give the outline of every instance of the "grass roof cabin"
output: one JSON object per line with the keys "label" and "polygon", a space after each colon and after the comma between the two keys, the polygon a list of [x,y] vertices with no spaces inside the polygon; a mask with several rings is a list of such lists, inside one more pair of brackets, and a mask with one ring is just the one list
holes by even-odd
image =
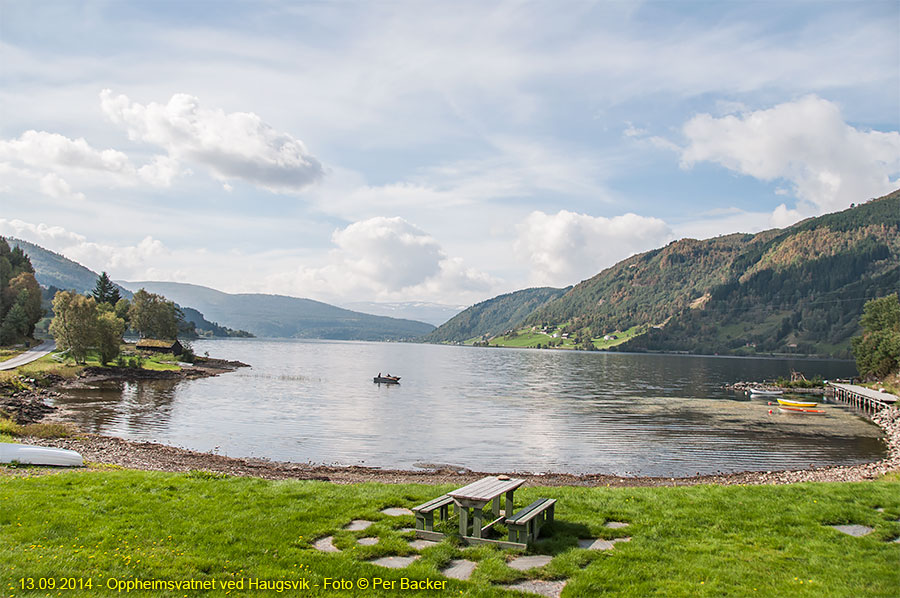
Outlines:
{"label": "grass roof cabin", "polygon": [[176,356],[180,355],[184,352],[184,348],[178,340],[141,339],[136,344],[136,349],[153,352],[162,353],[171,353]]}

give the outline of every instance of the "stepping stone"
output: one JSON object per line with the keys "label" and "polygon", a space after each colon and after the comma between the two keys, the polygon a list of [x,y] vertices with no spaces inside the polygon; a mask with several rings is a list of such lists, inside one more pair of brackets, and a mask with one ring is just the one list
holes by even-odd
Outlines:
{"label": "stepping stone", "polygon": [[397,529],[398,532],[403,533],[414,532],[415,530],[415,528],[405,527],[398,530]]}
{"label": "stepping stone", "polygon": [[622,542],[626,542],[630,541],[631,537],[625,537],[621,538],[616,538],[612,540],[597,539],[591,538],[578,540],[578,544],[579,548],[591,550],[609,550],[614,547],[615,543]]}
{"label": "stepping stone", "polygon": [[450,561],[449,565],[441,571],[442,575],[452,579],[465,580],[469,579],[477,566],[478,563],[463,559],[455,559]]}
{"label": "stepping stone", "polygon": [[502,586],[507,589],[531,593],[551,598],[559,598],[563,589],[566,584],[566,580],[558,581],[526,580],[515,584]]}
{"label": "stepping stone", "polygon": [[375,537],[365,537],[357,540],[357,543],[361,545],[368,546],[374,545],[378,543],[379,538]]}
{"label": "stepping stone", "polygon": [[882,507],[879,507],[875,509],[877,512],[884,513],[885,511],[886,510]]}
{"label": "stepping stone", "polygon": [[352,531],[361,531],[366,529],[374,523],[372,521],[364,520],[354,520],[344,527],[345,530]]}
{"label": "stepping stone", "polygon": [[382,509],[381,513],[390,516],[394,516],[413,515],[413,511],[407,508],[393,507]]}
{"label": "stepping stone", "polygon": [[323,552],[341,552],[338,548],[333,545],[333,536],[328,536],[319,539],[314,542],[313,547],[317,550]]}
{"label": "stepping stone", "polygon": [[418,539],[408,542],[410,547],[416,550],[421,550],[429,547],[438,544],[438,542],[431,541],[423,539]]}
{"label": "stepping stone", "polygon": [[832,525],[831,527],[846,534],[856,537],[862,537],[872,532],[874,528],[856,524],[850,525]]}
{"label": "stepping stone", "polygon": [[508,566],[520,571],[525,571],[534,568],[542,567],[549,563],[552,559],[552,557],[544,555],[534,555],[532,556],[525,556],[519,557],[509,562]]}
{"label": "stepping stone", "polygon": [[618,529],[628,527],[629,523],[613,521],[604,523],[604,527],[614,529]]}
{"label": "stepping stone", "polygon": [[389,568],[397,569],[406,567],[416,560],[420,558],[420,555],[415,555],[406,557],[400,556],[383,557],[369,562],[373,564]]}

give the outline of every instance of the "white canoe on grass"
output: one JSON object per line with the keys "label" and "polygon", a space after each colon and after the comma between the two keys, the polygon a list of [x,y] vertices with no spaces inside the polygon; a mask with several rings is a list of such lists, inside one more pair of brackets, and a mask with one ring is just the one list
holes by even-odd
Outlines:
{"label": "white canoe on grass", "polygon": [[0,443],[0,463],[13,463],[70,467],[80,467],[84,465],[82,456],[77,452],[71,450],[49,447],[9,443]]}

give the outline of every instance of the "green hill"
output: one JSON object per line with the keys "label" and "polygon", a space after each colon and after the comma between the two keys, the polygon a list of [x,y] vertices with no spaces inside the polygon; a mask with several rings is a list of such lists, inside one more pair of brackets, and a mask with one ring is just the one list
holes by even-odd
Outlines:
{"label": "green hill", "polygon": [[189,305],[201,311],[207,318],[249,331],[258,336],[290,338],[315,338],[353,340],[401,340],[418,338],[434,330],[434,326],[423,322],[365,314],[344,309],[313,300],[279,295],[257,294],[229,294],[203,286],[181,283],[144,281],[140,282],[119,282],[132,290],[143,288],[150,292],[164,295],[180,304]]}
{"label": "green hill", "polygon": [[[39,284],[45,288],[46,302],[45,308],[50,309],[49,302],[56,290],[69,290],[88,295],[95,287],[98,277],[97,273],[84,266],[61,255],[29,242],[18,239],[8,239],[11,246],[18,246],[28,255],[35,269],[35,277]],[[241,330],[236,331],[205,319],[202,313],[193,308],[180,306],[187,323],[193,324],[194,330],[188,329],[182,332],[187,336],[212,336],[216,337],[237,336],[253,336]],[[121,297],[129,299],[134,295],[131,291],[117,284]]]}
{"label": "green hill", "polygon": [[[732,234],[704,240],[684,239],[625,260],[576,285],[525,314],[515,302],[506,307],[501,296],[470,308],[425,338],[438,341],[485,335],[495,337],[491,344],[531,347],[545,338],[527,336],[535,330],[558,331],[563,348],[579,346],[610,347],[609,340],[629,339],[616,348],[623,350],[677,351],[730,354],[808,354],[849,357],[849,339],[859,332],[858,320],[865,300],[895,292],[900,286],[900,190],[840,212],[806,220],[786,229],[775,229],[755,234]],[[490,323],[503,322],[501,326],[489,326],[477,318],[480,306],[492,306]],[[446,327],[455,321],[470,323],[453,337]],[[519,334],[499,337],[507,329],[515,329]]]}
{"label": "green hill", "polygon": [[423,338],[427,342],[461,342],[485,335],[494,336],[515,328],[527,316],[535,310],[562,295],[567,290],[548,287],[541,287],[522,290],[498,296],[470,307],[457,315]]}
{"label": "green hill", "polygon": [[[98,274],[86,267],[61,255],[29,242],[11,237],[7,241],[11,247],[18,246],[28,255],[34,267],[36,279],[40,285],[47,288],[52,287],[63,290],[73,290],[82,294],[90,293],[96,285]],[[123,298],[131,298],[132,292],[116,284]]]}

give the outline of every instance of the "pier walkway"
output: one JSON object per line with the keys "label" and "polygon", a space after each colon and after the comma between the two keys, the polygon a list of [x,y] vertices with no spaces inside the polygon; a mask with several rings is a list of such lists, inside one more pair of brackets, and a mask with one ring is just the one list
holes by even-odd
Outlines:
{"label": "pier walkway", "polygon": [[872,414],[886,407],[896,405],[899,398],[891,393],[882,392],[858,385],[828,382],[826,393],[830,397],[858,408],[868,414]]}

